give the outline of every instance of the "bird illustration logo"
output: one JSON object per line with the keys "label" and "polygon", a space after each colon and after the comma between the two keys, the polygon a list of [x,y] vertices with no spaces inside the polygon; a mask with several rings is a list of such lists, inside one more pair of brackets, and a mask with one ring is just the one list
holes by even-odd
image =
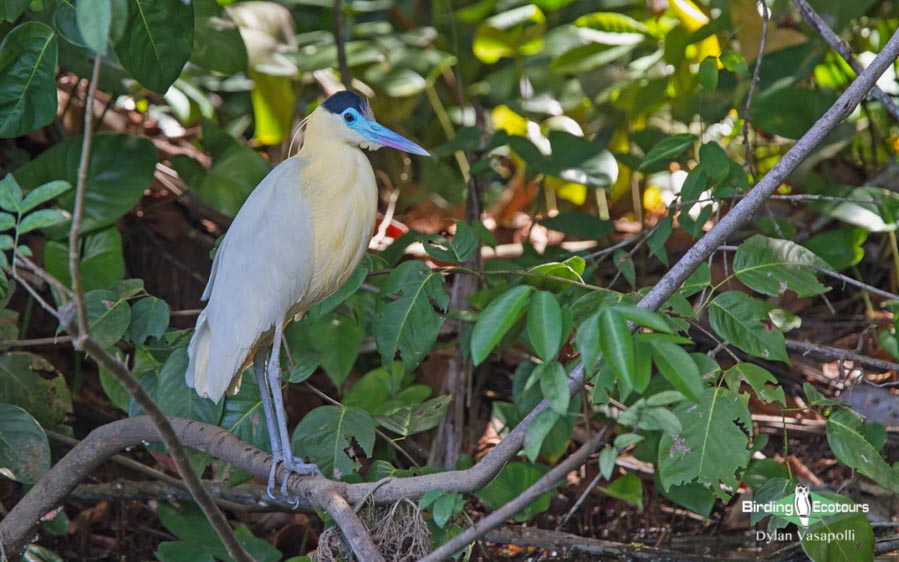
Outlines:
{"label": "bird illustration logo", "polygon": [[809,494],[809,487],[806,485],[798,484],[794,491],[794,502],[795,512],[799,517],[801,525],[805,528],[807,528],[809,523],[809,515],[811,511],[811,504]]}

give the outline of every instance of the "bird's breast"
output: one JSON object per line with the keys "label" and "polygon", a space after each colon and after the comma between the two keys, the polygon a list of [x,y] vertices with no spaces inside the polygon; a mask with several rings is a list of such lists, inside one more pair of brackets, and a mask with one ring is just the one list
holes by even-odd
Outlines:
{"label": "bird's breast", "polygon": [[304,168],[302,180],[307,189],[305,194],[309,203],[313,224],[314,242],[314,269],[312,281],[303,302],[310,305],[328,296],[343,284],[360,262],[368,246],[374,227],[377,209],[377,194],[376,181],[370,163],[362,151],[354,147],[344,146],[336,148],[331,154],[318,155]]}

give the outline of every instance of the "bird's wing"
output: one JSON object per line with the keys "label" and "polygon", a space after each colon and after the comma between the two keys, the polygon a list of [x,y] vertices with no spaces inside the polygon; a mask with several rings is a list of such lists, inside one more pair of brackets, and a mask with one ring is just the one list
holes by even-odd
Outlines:
{"label": "bird's wing", "polygon": [[186,376],[188,384],[194,387],[200,395],[218,400],[227,389],[261,336],[285,319],[288,309],[303,298],[313,274],[314,238],[309,206],[303,194],[300,173],[305,161],[295,157],[282,162],[259,184],[244,204],[225,236],[214,259],[211,276],[204,295],[208,303],[200,318],[190,348],[190,362]]}

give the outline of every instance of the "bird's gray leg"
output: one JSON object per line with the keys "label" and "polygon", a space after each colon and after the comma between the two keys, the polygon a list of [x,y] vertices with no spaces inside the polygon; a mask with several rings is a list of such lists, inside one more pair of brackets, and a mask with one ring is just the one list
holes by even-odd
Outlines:
{"label": "bird's gray leg", "polygon": [[[306,463],[299,459],[293,457],[286,421],[287,421],[281,389],[280,360],[280,351],[283,335],[283,326],[278,322],[275,326],[271,355],[267,371],[269,385],[272,390],[272,395],[276,417],[279,428],[284,463],[288,472],[296,472],[302,475],[318,473],[318,469],[314,464]],[[281,491],[283,496],[287,499],[287,478],[282,479]]]}
{"label": "bird's gray leg", "polygon": [[266,359],[271,353],[271,348],[258,350],[253,361],[253,368],[261,398],[269,436],[271,450],[273,458],[266,490],[267,494],[270,498],[275,499],[273,493],[276,469],[284,457],[279,436],[275,424],[275,417],[272,405],[271,390],[267,384],[265,375]]}

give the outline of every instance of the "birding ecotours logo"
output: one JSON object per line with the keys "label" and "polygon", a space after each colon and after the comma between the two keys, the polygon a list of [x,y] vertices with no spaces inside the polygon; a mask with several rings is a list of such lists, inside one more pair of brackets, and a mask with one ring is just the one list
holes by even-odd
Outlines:
{"label": "birding ecotours logo", "polygon": [[857,504],[847,498],[834,494],[822,494],[811,492],[808,485],[799,483],[793,486],[793,492],[777,500],[761,501],[750,500],[741,502],[742,512],[754,514],[753,521],[757,521],[769,515],[774,517],[768,526],[769,531],[758,531],[758,540],[769,542],[773,540],[791,540],[795,538],[791,532],[782,532],[790,522],[798,526],[797,533],[799,539],[816,538],[820,535],[822,540],[841,540],[840,536],[829,538],[825,523],[830,519],[838,518],[857,513],[868,513],[870,507],[866,504]]}

